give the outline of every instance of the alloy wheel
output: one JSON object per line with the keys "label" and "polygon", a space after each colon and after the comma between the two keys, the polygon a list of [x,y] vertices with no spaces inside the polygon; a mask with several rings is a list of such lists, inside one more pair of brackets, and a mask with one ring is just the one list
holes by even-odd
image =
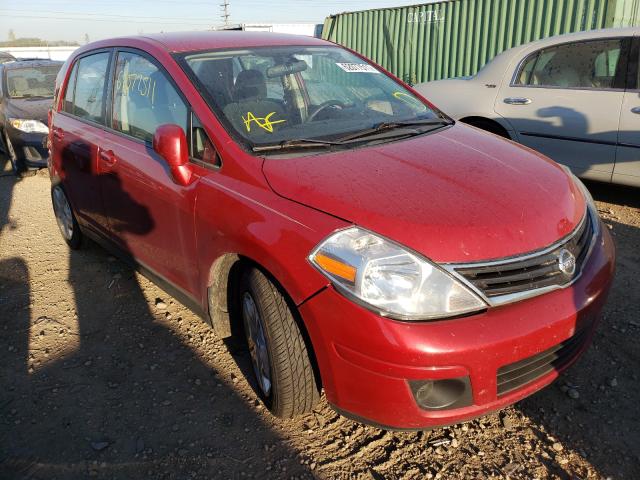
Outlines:
{"label": "alloy wheel", "polygon": [[64,191],[58,186],[56,186],[53,191],[53,204],[55,216],[61,233],[65,240],[70,241],[73,236],[74,227],[72,210]]}
{"label": "alloy wheel", "polygon": [[270,395],[272,383],[271,378],[271,372],[267,341],[264,324],[259,311],[253,298],[249,292],[244,292],[242,300],[242,311],[245,330],[253,367],[258,383],[263,394],[267,397]]}

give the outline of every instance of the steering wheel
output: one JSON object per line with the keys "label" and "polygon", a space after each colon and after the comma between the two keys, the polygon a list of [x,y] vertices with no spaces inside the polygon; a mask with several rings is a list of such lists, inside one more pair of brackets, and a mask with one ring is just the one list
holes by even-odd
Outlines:
{"label": "steering wheel", "polygon": [[342,110],[342,109],[347,108],[345,104],[337,100],[329,100],[324,102],[317,107],[314,112],[307,117],[306,122],[310,122],[314,121],[318,114],[329,107],[333,106],[338,107]]}

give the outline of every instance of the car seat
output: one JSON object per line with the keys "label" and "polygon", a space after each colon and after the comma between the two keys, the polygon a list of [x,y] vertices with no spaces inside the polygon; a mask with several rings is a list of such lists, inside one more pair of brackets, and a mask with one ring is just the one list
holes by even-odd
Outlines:
{"label": "car seat", "polygon": [[287,123],[286,111],[282,104],[275,100],[267,98],[267,85],[265,76],[259,70],[246,70],[239,73],[236,79],[233,92],[234,101],[226,106],[223,110],[225,115],[232,123],[235,128],[248,136],[259,134],[273,133],[279,126]]}
{"label": "car seat", "polygon": [[26,78],[20,77],[13,77],[9,78],[7,82],[8,90],[11,96],[21,96],[25,94],[29,91],[29,84]]}

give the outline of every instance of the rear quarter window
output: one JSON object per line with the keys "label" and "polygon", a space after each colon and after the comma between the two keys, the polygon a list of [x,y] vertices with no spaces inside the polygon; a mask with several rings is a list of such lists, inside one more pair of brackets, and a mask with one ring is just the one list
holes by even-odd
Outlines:
{"label": "rear quarter window", "polygon": [[77,67],[78,63],[76,62],[74,65],[66,86],[64,101],[62,110],[68,113],[73,113],[73,105],[75,89],[76,78],[77,72]]}
{"label": "rear quarter window", "polygon": [[104,106],[105,90],[110,54],[109,52],[102,52],[80,58],[74,67],[74,72],[72,72],[72,78],[76,77],[72,97],[69,90],[71,83],[71,79],[65,95],[65,106],[64,110],[78,117],[102,124],[105,124],[104,111]]}

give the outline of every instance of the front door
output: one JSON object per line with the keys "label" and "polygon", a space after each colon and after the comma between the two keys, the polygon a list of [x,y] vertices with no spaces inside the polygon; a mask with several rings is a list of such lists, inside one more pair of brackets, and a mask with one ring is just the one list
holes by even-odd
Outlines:
{"label": "front door", "polygon": [[113,131],[104,136],[98,156],[98,163],[102,181],[101,187],[112,234],[120,246],[136,258],[141,264],[188,293],[200,293],[197,289],[198,268],[197,263],[193,211],[198,178],[187,188],[174,183],[164,160],[152,150],[151,142],[156,128],[163,124],[177,124],[187,130],[188,108],[164,72],[150,58],[132,51],[118,51],[116,58],[113,94],[111,100],[111,124]]}
{"label": "front door", "polygon": [[578,175],[606,181],[610,181],[614,166],[619,119],[624,93],[627,62],[630,40],[617,38],[567,43],[546,48],[533,53],[522,62],[510,83],[500,89],[494,110],[510,122],[517,134],[519,142],[532,148],[569,167]]}

